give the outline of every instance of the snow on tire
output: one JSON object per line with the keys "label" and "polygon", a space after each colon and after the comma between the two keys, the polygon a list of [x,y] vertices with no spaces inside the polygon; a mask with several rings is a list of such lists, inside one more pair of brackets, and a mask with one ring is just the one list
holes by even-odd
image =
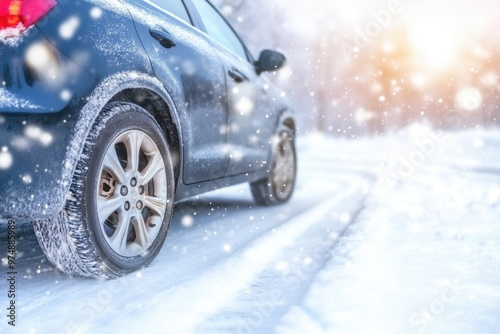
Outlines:
{"label": "snow on tire", "polygon": [[50,219],[35,221],[33,226],[41,247],[50,261],[59,269],[71,275],[100,278],[112,278],[125,275],[149,264],[159,252],[166,237],[172,215],[174,192],[174,181],[172,161],[168,145],[160,128],[151,115],[137,105],[126,103],[112,103],[98,117],[84,145],[83,152],[77,166],[65,207],[57,216]]}

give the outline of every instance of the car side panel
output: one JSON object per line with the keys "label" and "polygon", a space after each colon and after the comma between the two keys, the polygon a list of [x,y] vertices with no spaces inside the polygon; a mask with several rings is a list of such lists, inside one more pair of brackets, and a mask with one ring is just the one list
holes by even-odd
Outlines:
{"label": "car side panel", "polygon": [[58,5],[49,15],[49,19],[38,24],[40,29],[51,43],[86,70],[100,82],[113,74],[124,71],[136,71],[153,75],[149,59],[137,35],[134,23],[127,9],[120,0],[108,0],[104,1],[92,0],[85,1],[68,1]]}
{"label": "car side panel", "polygon": [[[182,144],[184,156],[182,181],[186,184],[190,184],[222,178],[225,174],[229,163],[229,156],[225,145],[226,141],[225,127],[227,123],[226,92],[224,69],[216,53],[201,33],[189,24],[146,2],[131,3],[127,1],[127,6],[135,20],[138,33],[151,61],[156,77],[162,81],[174,100],[184,134]],[[159,41],[152,36],[151,31],[170,37],[177,44],[170,48],[162,46]],[[146,12],[148,15],[147,20],[143,20]]]}
{"label": "car side panel", "polygon": [[[226,128],[227,136],[227,147],[231,160],[225,176],[233,176],[266,169],[269,163],[271,152],[271,138],[275,134],[276,122],[279,116],[278,104],[283,100],[271,89],[271,85],[264,75],[258,75],[252,59],[241,39],[216,7],[211,5],[212,9],[205,13],[209,15],[214,9],[219,18],[205,21],[201,16],[205,6],[200,6],[206,1],[202,0],[198,3],[190,0],[184,0],[189,6],[193,14],[197,18],[199,27],[217,52],[223,64],[227,85],[227,95],[228,123]],[[238,47],[234,52],[211,37],[205,25],[207,21],[218,26],[224,25],[238,41],[246,52],[246,58],[238,52]]]}
{"label": "car side panel", "polygon": [[[189,127],[189,116],[185,108],[180,119],[175,112],[183,103],[184,88],[181,77],[166,73],[161,82],[156,78],[150,60],[139,38],[129,12],[119,0],[62,1],[41,21],[31,28],[16,45],[0,45],[0,76],[0,152],[3,162],[11,160],[10,166],[0,168],[0,217],[40,219],[52,216],[61,210],[65,201],[76,165],[89,130],[102,108],[122,90],[139,88],[153,91],[165,100],[173,112],[172,117],[180,133],[189,133],[193,136],[181,142],[186,153],[191,152],[192,140],[226,143],[207,122],[200,122],[194,127]],[[234,177],[215,179],[213,175],[219,176],[229,162],[227,155],[215,174],[208,174],[214,160],[207,159],[204,167],[197,159],[181,159],[192,162],[193,182],[204,178],[210,181],[188,185],[183,183],[178,185],[176,196],[178,200],[229,185],[256,180],[265,176],[266,168]],[[48,76],[33,73],[25,62],[28,49],[37,43],[48,51],[57,66],[55,80]],[[188,34],[185,29],[178,30],[186,44],[197,48],[196,54],[204,52],[215,60],[220,60],[201,32],[193,28]],[[220,64],[213,77],[219,82],[224,80],[225,74]],[[219,96],[221,104],[228,103],[223,91]],[[223,124],[227,121],[227,114],[214,123]],[[268,123],[276,125],[277,120],[270,119]],[[201,165],[204,171],[195,171]],[[169,71],[176,68],[168,66]],[[202,94],[200,104],[204,98]]]}
{"label": "car side panel", "polygon": [[[228,112],[227,141],[231,156],[231,161],[225,176],[233,176],[266,168],[271,150],[270,140],[274,134],[274,124],[273,119],[277,117],[277,113],[274,109],[272,92],[269,91],[269,86],[264,78],[256,74],[254,66],[246,61],[236,56],[214,42],[219,51],[220,56],[223,61],[227,73],[228,91]],[[231,78],[228,73],[235,70],[247,77],[244,81],[239,82]]]}

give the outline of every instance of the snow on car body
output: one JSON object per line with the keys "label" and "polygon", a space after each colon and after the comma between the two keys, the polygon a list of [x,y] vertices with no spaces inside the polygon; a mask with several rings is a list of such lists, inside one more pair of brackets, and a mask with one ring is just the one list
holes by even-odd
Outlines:
{"label": "snow on car body", "polygon": [[[212,5],[204,0],[150,1],[82,1],[27,0],[4,2],[0,7],[0,62],[2,66],[0,93],[0,217],[34,219],[38,238],[49,259],[67,273],[97,277],[114,277],[133,271],[149,263],[160,249],[169,225],[173,202],[207,191],[243,182],[250,182],[256,200],[261,204],[277,204],[287,201],[292,194],[295,176],[294,116],[286,100],[282,99],[262,72],[278,70],[286,60],[281,54],[267,50],[255,61],[237,35]],[[151,178],[140,184],[141,179],[153,162],[159,164]],[[115,164],[108,161],[116,156]]]}

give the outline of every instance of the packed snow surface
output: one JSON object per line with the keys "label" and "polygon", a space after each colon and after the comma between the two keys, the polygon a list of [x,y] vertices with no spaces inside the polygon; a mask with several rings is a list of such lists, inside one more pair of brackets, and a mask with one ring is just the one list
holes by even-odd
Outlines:
{"label": "packed snow surface", "polygon": [[[497,333],[500,326],[500,265],[500,132],[480,130],[445,134],[419,125],[384,137],[353,140],[334,139],[315,135],[299,138],[299,180],[293,200],[284,206],[265,208],[255,206],[246,185],[221,190],[177,205],[169,236],[157,259],[147,269],[120,279],[104,281],[68,277],[55,269],[45,258],[28,223],[17,221],[18,251],[18,317],[16,329],[22,333],[289,333]],[[1,222],[2,254],[6,254],[6,223]],[[1,305],[7,306],[6,291],[1,294]],[[1,330],[8,327],[5,318],[0,324]]]}

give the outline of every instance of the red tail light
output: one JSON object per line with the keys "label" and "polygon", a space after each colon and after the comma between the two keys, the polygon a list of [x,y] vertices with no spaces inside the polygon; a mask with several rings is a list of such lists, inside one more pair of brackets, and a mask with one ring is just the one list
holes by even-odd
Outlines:
{"label": "red tail light", "polygon": [[55,0],[0,0],[0,30],[10,28],[16,28],[20,23],[26,29],[37,22],[42,18],[57,4]]}

